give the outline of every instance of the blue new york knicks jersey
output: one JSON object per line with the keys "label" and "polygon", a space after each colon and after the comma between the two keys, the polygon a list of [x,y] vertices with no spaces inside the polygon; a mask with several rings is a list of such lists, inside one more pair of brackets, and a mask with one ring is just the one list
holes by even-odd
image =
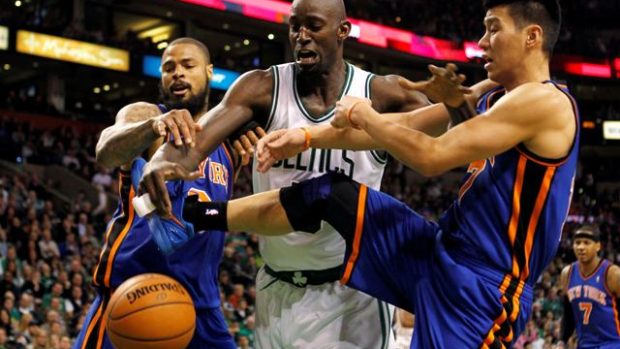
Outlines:
{"label": "blue new york knicks jersey", "polygon": [[[218,307],[220,303],[219,290],[217,284],[217,275],[226,233],[220,231],[196,235],[190,243],[184,245],[167,257],[162,254],[153,240],[145,218],[140,218],[135,214],[131,201],[136,194],[136,190],[132,185],[129,174],[121,173],[118,193],[120,198],[118,207],[104,237],[104,246],[94,274],[93,282],[97,286],[114,289],[130,277],[143,273],[154,272],[170,275],[182,283],[190,292],[197,308],[209,308]],[[231,197],[234,166],[227,150],[222,144],[205,160],[199,166],[201,177],[194,181],[169,181],[167,185],[175,213],[179,211],[178,205],[182,205],[182,198],[191,195],[198,195],[201,201],[227,200]]]}
{"label": "blue new york knicks jersey", "polygon": [[620,322],[618,301],[610,291],[606,284],[608,271],[612,264],[606,260],[602,260],[596,269],[589,275],[584,275],[577,262],[573,263],[570,269],[567,295],[572,307],[574,316],[579,348],[591,348],[608,347],[613,344],[620,349]]}
{"label": "blue new york knicks jersey", "polygon": [[[74,349],[113,349],[112,345],[105,333],[106,318],[105,313],[111,294],[122,283],[133,276],[145,273],[161,273],[171,276],[183,284],[189,292],[194,303],[197,313],[195,333],[187,348],[197,349],[210,348],[235,349],[235,345],[221,310],[219,290],[217,282],[218,269],[223,252],[225,233],[221,231],[211,231],[193,237],[191,242],[178,247],[173,253],[166,255],[159,250],[148,225],[148,219],[137,216],[131,201],[137,194],[136,186],[144,164],[134,161],[131,172],[121,170],[118,189],[119,201],[118,206],[105,232],[102,250],[93,275],[93,283],[99,291],[87,315],[82,329],[74,345]],[[174,213],[180,217],[185,197],[196,194],[201,201],[217,200],[222,201],[230,199],[234,174],[234,165],[229,153],[224,145],[219,145],[199,166],[200,178],[193,181],[170,181],[166,183]],[[161,111],[165,112],[164,108],[160,106]]]}
{"label": "blue new york knicks jersey", "polygon": [[[575,116],[576,132],[570,152],[562,159],[546,159],[530,152],[521,144],[501,154],[471,163],[463,180],[458,197],[440,221],[447,246],[458,246],[454,253],[455,260],[473,269],[500,271],[502,280],[500,290],[510,323],[517,318],[525,289],[530,289],[544,269],[554,257],[558,248],[562,229],[570,204],[579,148],[579,119],[576,104],[566,88],[547,80],[571,100]],[[504,87],[496,87],[483,95],[477,102],[477,114],[483,113],[505,94]]]}

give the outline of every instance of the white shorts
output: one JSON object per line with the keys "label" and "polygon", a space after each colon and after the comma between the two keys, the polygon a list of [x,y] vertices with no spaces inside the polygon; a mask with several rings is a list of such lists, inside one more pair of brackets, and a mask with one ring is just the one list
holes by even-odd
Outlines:
{"label": "white shorts", "polygon": [[298,287],[286,282],[278,280],[265,272],[263,267],[257,274],[257,284],[255,345],[257,349],[299,349],[303,348],[320,349],[382,349],[393,348],[392,321],[393,307],[363,293],[341,285],[337,281],[316,286]]}

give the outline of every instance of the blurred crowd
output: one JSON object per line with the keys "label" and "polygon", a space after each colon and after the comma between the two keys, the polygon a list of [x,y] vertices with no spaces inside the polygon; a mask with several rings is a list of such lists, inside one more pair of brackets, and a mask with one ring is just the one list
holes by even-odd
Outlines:
{"label": "blurred crowd", "polygon": [[[479,40],[484,31],[482,21],[485,12],[482,6],[482,0],[465,2],[453,0],[429,3],[422,0],[345,0],[348,13],[351,17],[367,19],[380,23],[413,31],[418,34],[447,39],[458,42]],[[619,28],[614,24],[620,9],[620,1],[586,0],[588,1],[561,1],[564,23],[556,49],[557,53],[576,54],[594,58],[608,58],[620,56],[618,49],[620,42],[618,34]],[[597,23],[596,27],[591,26],[593,22]]]}
{"label": "blurred crowd", "polygon": [[97,184],[102,184],[107,189],[111,190],[113,182],[111,172],[96,166],[95,159],[95,146],[99,135],[88,132],[79,132],[74,128],[63,126],[52,129],[42,129],[34,123],[18,121],[6,116],[0,111],[0,146],[2,150],[0,154],[1,159],[21,164],[56,165],[64,166],[84,178]]}
{"label": "blurred crowd", "polygon": [[[158,52],[155,46],[149,39],[139,39],[136,34],[130,30],[120,32],[114,25],[111,1],[84,1],[81,6],[88,6],[88,11],[84,11],[83,16],[76,16],[76,5],[80,2],[57,0],[23,0],[21,7],[7,6],[7,11],[0,11],[0,23],[41,30],[49,33],[118,47],[140,53],[149,52]],[[482,20],[484,13],[481,0],[466,2],[451,0],[429,3],[423,0],[344,0],[349,16],[372,21],[412,31],[418,34],[453,40],[457,42],[470,41],[477,41],[483,33]],[[616,24],[617,16],[620,11],[620,0],[588,0],[586,1],[562,1],[564,24],[556,52],[583,55],[594,58],[607,58],[620,56],[619,48],[620,41]],[[594,28],[590,23],[598,23]]]}

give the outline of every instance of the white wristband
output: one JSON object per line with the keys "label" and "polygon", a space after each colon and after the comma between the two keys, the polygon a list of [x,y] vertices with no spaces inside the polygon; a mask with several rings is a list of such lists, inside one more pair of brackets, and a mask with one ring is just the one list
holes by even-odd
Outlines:
{"label": "white wristband", "polygon": [[133,197],[132,204],[136,212],[139,217],[143,217],[155,211],[156,209],[155,205],[152,202],[148,193],[147,193],[137,197]]}

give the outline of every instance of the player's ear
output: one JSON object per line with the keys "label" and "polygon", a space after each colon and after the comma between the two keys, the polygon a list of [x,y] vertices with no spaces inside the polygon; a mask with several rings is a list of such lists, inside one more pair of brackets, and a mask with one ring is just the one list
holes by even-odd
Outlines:
{"label": "player's ear", "polygon": [[338,30],[338,39],[339,41],[343,41],[349,36],[351,32],[352,24],[347,20],[342,20],[340,24]]}
{"label": "player's ear", "polygon": [[206,69],[206,73],[209,81],[210,81],[213,75],[213,64],[209,64],[204,68]]}
{"label": "player's ear", "polygon": [[526,27],[525,32],[526,30],[526,47],[528,48],[532,48],[538,45],[542,46],[543,42],[543,30],[541,26],[533,24]]}

